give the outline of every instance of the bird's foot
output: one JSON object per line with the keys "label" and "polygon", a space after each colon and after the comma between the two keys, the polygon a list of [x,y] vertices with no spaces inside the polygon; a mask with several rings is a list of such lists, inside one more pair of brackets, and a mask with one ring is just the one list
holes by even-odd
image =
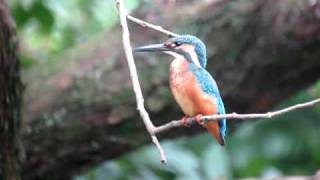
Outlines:
{"label": "bird's foot", "polygon": [[190,117],[189,116],[185,116],[181,119],[183,126],[188,127],[190,127],[189,120]]}
{"label": "bird's foot", "polygon": [[203,126],[204,125],[204,121],[202,120],[202,116],[204,115],[199,114],[195,116],[195,120],[199,125]]}

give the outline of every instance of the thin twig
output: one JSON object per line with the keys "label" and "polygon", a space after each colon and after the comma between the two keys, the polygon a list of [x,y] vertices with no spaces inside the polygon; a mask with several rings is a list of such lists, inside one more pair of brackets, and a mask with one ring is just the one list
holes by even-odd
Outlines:
{"label": "thin twig", "polygon": [[162,163],[166,163],[166,158],[163,150],[154,132],[155,127],[154,126],[150,119],[149,115],[145,109],[144,104],[144,100],[139,82],[136,67],[134,61],[130,39],[129,31],[128,29],[126,17],[127,13],[123,0],[115,0],[119,13],[121,28],[122,26],[122,37],[124,49],[129,68],[131,80],[132,80],[133,88],[136,96],[137,108],[150,135],[154,144],[155,144],[159,151],[161,160]]}
{"label": "thin twig", "polygon": [[[208,116],[202,116],[200,120],[203,121],[216,121],[225,118],[229,120],[234,119],[249,119],[264,118],[268,118],[268,119],[285,113],[304,108],[312,106],[320,102],[320,98],[314,100],[303,103],[298,104],[276,111],[264,113],[250,114],[239,114],[235,113],[220,115],[217,114]],[[155,134],[164,132],[173,128],[180,127],[184,125],[184,123],[180,120],[173,120],[173,121],[155,128],[154,132]],[[196,121],[194,117],[190,117],[192,118],[187,119],[187,124],[192,124]]]}
{"label": "thin twig", "polygon": [[167,35],[167,36],[171,37],[175,37],[179,36],[179,35],[163,28],[163,27],[149,23],[145,21],[141,20],[130,15],[127,15],[128,20],[129,20],[142,26],[143,27],[149,28],[157,31]]}

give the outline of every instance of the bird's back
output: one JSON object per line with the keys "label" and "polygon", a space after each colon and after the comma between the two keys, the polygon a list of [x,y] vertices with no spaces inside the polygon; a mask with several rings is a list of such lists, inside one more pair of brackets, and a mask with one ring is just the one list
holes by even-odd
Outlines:
{"label": "bird's back", "polygon": [[[217,114],[225,114],[224,106],[221,98],[216,84],[214,80],[208,72],[204,69],[186,61],[182,59],[175,59],[170,66],[170,87],[173,94],[177,102],[180,106],[184,113],[189,116],[194,116],[198,114],[206,115]],[[206,125],[211,126],[213,132],[214,130],[214,135],[218,140],[220,144],[224,144],[224,138],[226,126],[225,120],[221,120],[218,122],[212,121]],[[210,132],[209,128],[207,127]]]}
{"label": "bird's back", "polygon": [[[211,114],[225,114],[225,108],[217,85],[215,81],[208,71],[207,73],[206,69],[197,67],[197,66],[191,64],[189,67],[190,69],[196,77],[198,82],[201,86],[201,88],[205,94],[207,94],[212,97],[217,101],[215,101],[217,108],[217,112]],[[220,144],[224,144],[224,140],[226,133],[226,119],[222,119],[218,121],[218,122],[220,135],[222,139],[220,140]],[[217,121],[210,121],[209,123],[213,124],[217,122]]]}

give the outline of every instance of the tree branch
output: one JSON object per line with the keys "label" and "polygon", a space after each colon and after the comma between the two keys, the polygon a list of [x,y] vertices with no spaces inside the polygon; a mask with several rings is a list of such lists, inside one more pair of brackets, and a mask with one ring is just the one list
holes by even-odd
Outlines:
{"label": "tree branch", "polygon": [[[266,118],[270,119],[270,118],[296,110],[312,106],[320,102],[320,98],[314,100],[303,103],[298,104],[276,111],[264,113],[250,114],[240,114],[234,113],[221,115],[217,114],[208,116],[203,116],[199,119],[203,122],[208,121],[216,121],[225,118],[229,120],[234,119],[232,120],[239,119],[251,119],[262,118]],[[184,126],[184,123],[187,123],[189,125],[193,124],[197,121],[195,117],[191,117],[184,122],[181,120],[174,120],[166,124],[160,126],[155,129],[154,133],[161,133],[165,131],[169,130],[173,128]]]}
{"label": "tree branch", "polygon": [[18,50],[18,40],[16,32],[16,26],[6,1],[4,0],[0,0],[0,88],[0,153],[0,179],[20,180],[21,161],[23,152],[22,150],[21,135],[20,131],[22,122],[21,113],[21,108],[23,93],[23,86],[21,81],[20,68],[20,62]]}
{"label": "tree branch", "polygon": [[127,15],[128,20],[129,20],[144,27],[152,29],[162,33],[170,37],[175,37],[179,36],[179,35],[163,28],[163,27],[149,23],[145,21],[141,20],[130,15]]}
{"label": "tree branch", "polygon": [[134,91],[136,96],[137,108],[140,113],[140,115],[152,139],[152,142],[155,144],[159,151],[161,160],[162,163],[166,163],[166,158],[163,150],[154,132],[155,127],[150,119],[149,115],[145,109],[144,104],[144,100],[139,82],[136,68],[132,52],[132,48],[130,42],[130,37],[126,19],[127,12],[124,4],[123,0],[115,0],[119,12],[119,16],[122,29],[122,35],[123,45],[127,61],[129,67],[130,75],[133,86]]}

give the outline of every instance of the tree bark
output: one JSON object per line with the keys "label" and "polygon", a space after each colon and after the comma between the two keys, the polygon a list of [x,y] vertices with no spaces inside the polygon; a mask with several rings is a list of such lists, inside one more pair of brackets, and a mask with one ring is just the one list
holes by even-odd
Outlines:
{"label": "tree bark", "polygon": [[18,46],[14,22],[8,10],[8,8],[4,0],[0,0],[0,180],[2,176],[5,180],[16,180],[20,179],[20,160],[19,156],[20,152],[20,129],[21,119],[20,114],[22,94],[22,86],[20,78],[20,70],[19,61],[17,53]]}
{"label": "tree bark", "polygon": [[[119,27],[96,39],[81,45],[73,51],[80,54],[70,52],[57,60],[37,65],[27,74],[25,80],[28,84],[26,106],[24,113],[26,118],[23,138],[25,143],[27,158],[23,168],[23,179],[31,179],[47,177],[54,179],[66,179],[103,161],[115,158],[146,143],[150,143],[150,139],[135,107],[135,100],[121,44]],[[319,1],[311,5],[306,1],[294,0],[256,0],[258,1],[247,0],[220,4],[200,4],[196,1],[192,11],[188,11],[189,6],[179,6],[179,12],[158,4],[150,7],[141,7],[134,14],[139,17],[169,27],[177,32],[189,32],[197,35],[206,41],[208,51],[208,69],[214,76],[220,87],[228,112],[235,111],[239,113],[258,112],[266,111],[272,106],[314,83],[320,76],[320,48],[319,43],[320,32]],[[168,90],[168,64],[167,57],[160,58],[150,55],[143,56],[137,55],[136,60],[148,110],[155,124],[161,124],[170,120],[180,118],[182,114]],[[153,41],[158,34],[147,29],[131,24],[132,43],[141,45]],[[193,134],[201,131],[200,126],[186,129],[181,128],[164,134],[160,138],[167,138]],[[200,1],[210,3],[212,1]]]}

